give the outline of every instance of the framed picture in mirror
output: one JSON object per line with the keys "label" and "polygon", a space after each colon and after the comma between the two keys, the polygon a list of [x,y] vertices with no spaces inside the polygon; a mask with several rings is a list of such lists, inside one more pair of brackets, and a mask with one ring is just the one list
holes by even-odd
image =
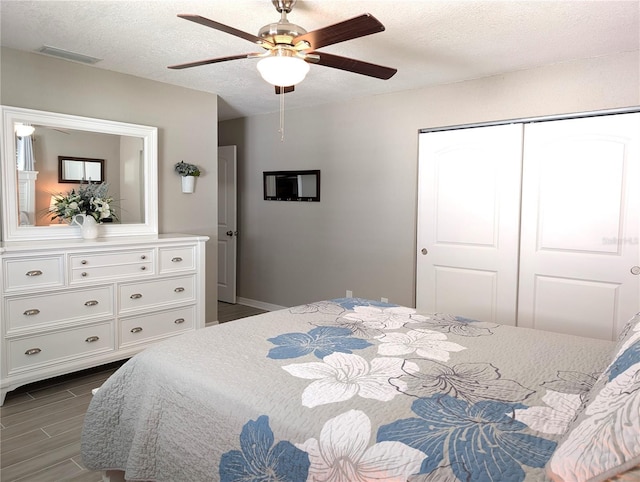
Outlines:
{"label": "framed picture in mirror", "polygon": [[104,159],[85,158],[66,156],[58,156],[58,183],[65,183],[95,182],[100,183],[105,181],[104,168]]}

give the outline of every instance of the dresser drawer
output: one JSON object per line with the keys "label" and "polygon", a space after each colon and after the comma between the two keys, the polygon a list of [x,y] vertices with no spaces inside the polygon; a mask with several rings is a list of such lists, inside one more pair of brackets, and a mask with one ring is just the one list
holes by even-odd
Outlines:
{"label": "dresser drawer", "polygon": [[111,286],[105,286],[91,289],[79,289],[39,295],[6,298],[7,318],[8,334],[17,329],[28,328],[50,323],[83,319],[114,316],[113,295],[113,290]]}
{"label": "dresser drawer", "polygon": [[60,330],[53,333],[44,334],[7,340],[8,358],[8,374],[41,367],[47,365],[106,352],[114,351],[113,322],[106,322],[72,329]]}
{"label": "dresser drawer", "polygon": [[114,279],[125,277],[138,276],[153,276],[153,267],[152,263],[141,263],[137,264],[110,266],[105,266],[90,268],[72,269],[71,278],[72,283],[73,282],[99,280]]}
{"label": "dresser drawer", "polygon": [[184,246],[182,247],[165,247],[159,249],[159,273],[165,273],[179,271],[191,270],[195,269],[195,246]]}
{"label": "dresser drawer", "polygon": [[142,249],[144,250],[120,251],[116,251],[104,253],[87,253],[75,254],[70,256],[71,269],[89,268],[115,266],[145,263],[153,263],[153,249]]}
{"label": "dresser drawer", "polygon": [[37,288],[64,286],[64,268],[63,255],[58,256],[44,257],[33,257],[26,259],[7,259],[3,260],[3,268],[4,284],[6,291],[22,290],[26,289]]}
{"label": "dresser drawer", "polygon": [[162,312],[125,319],[121,320],[120,329],[120,348],[174,335],[179,333],[193,330],[195,326],[195,306],[188,306],[180,308],[168,310]]}
{"label": "dresser drawer", "polygon": [[195,275],[194,275],[150,281],[122,284],[118,287],[119,293],[119,313],[146,308],[148,308],[182,302],[195,301]]}
{"label": "dresser drawer", "polygon": [[87,253],[70,256],[71,276],[71,282],[96,280],[103,279],[109,279],[133,276],[154,275],[154,258],[152,249],[143,249],[145,250],[125,251],[119,251],[97,254]]}

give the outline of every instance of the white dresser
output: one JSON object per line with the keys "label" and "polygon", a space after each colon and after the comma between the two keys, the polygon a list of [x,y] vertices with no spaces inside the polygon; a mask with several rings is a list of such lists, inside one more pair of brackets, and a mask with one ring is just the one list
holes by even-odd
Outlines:
{"label": "white dresser", "polygon": [[175,235],[161,235],[150,237],[112,238],[89,241],[80,239],[0,243],[2,270],[0,282],[2,298],[1,318],[0,389],[0,405],[4,400],[7,392],[28,383],[126,358],[161,340],[205,326],[205,236]]}

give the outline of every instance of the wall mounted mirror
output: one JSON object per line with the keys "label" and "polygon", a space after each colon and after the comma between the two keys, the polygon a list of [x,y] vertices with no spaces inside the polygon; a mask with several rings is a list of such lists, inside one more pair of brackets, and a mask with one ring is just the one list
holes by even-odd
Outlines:
{"label": "wall mounted mirror", "polygon": [[306,170],[304,171],[277,171],[263,172],[264,190],[264,200],[290,201],[303,201],[320,202],[320,170]]}
{"label": "wall mounted mirror", "polygon": [[[115,199],[118,221],[103,226],[100,235],[106,237],[148,235],[157,235],[157,129],[153,127],[6,106],[2,106],[2,241],[22,241],[38,239],[54,239],[81,238],[80,230],[52,220],[49,211],[52,196],[66,193],[74,187],[69,182],[79,183],[80,171],[92,178],[98,176],[109,185],[109,195]],[[97,160],[101,167],[100,174],[91,168]],[[65,166],[60,162],[79,161],[84,163]]]}

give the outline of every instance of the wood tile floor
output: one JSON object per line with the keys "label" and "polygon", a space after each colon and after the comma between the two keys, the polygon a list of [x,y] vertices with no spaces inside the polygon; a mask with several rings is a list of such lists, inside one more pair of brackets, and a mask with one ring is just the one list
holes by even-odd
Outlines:
{"label": "wood tile floor", "polygon": [[258,314],[264,313],[266,311],[256,308],[250,307],[245,305],[224,303],[219,301],[218,304],[218,319],[221,324],[225,322]]}
{"label": "wood tile floor", "polygon": [[[101,385],[124,361],[122,361],[20,387],[7,395],[5,403],[0,409],[0,481],[49,482],[69,481],[78,482],[98,482],[102,480],[100,472],[90,471],[83,467],[80,455],[80,439],[84,415],[91,399],[91,390]],[[219,321],[224,322],[264,312],[255,308],[218,302]]]}

